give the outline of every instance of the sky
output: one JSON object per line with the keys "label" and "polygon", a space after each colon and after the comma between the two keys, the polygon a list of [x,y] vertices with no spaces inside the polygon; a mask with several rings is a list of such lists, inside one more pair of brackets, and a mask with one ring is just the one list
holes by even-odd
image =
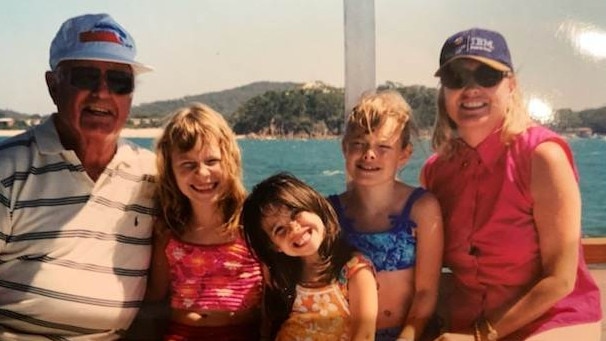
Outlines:
{"label": "sky", "polygon": [[[48,70],[48,56],[50,43],[62,22],[71,17],[86,13],[110,13],[136,40],[139,61],[154,67],[156,71],[138,76],[134,99],[134,105],[234,88],[258,81],[321,82],[340,87],[344,86],[344,26],[343,0],[22,0],[18,1],[0,0],[0,41],[3,47],[0,53],[0,108],[25,113],[49,114],[55,110],[44,83],[44,72]],[[437,68],[440,49],[446,38],[456,32],[473,27],[489,28],[501,32],[507,40],[522,90],[528,98],[553,108],[569,108],[576,110],[606,106],[606,0],[375,0],[376,48],[376,85],[389,81],[410,85],[438,86],[433,74]]]}

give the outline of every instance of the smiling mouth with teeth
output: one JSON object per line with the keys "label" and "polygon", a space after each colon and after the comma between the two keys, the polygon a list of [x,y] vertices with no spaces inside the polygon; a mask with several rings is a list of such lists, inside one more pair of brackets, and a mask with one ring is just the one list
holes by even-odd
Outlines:
{"label": "smiling mouth with teeth", "polygon": [[305,231],[295,242],[294,240],[293,245],[296,247],[300,247],[306,244],[311,238],[311,232],[309,231]]}
{"label": "smiling mouth with teeth", "polygon": [[360,165],[357,166],[357,167],[362,170],[365,171],[375,171],[379,169],[378,167],[372,167]]}
{"label": "smiling mouth with teeth", "polygon": [[112,113],[108,110],[103,108],[91,106],[90,107],[86,107],[84,110],[85,113],[92,114],[98,116],[103,116],[112,115]]}
{"label": "smiling mouth with teeth", "polygon": [[197,186],[195,185],[190,186],[195,190],[198,191],[208,191],[214,189],[215,185],[214,183],[209,183],[211,184],[200,185]]}
{"label": "smiling mouth with teeth", "polygon": [[461,108],[473,110],[471,109],[477,109],[485,107],[487,104],[483,102],[469,102],[465,103],[461,103]]}

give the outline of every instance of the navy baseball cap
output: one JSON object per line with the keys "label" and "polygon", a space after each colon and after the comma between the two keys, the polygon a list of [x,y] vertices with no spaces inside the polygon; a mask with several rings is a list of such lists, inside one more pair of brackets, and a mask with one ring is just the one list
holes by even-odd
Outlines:
{"label": "navy baseball cap", "polygon": [[453,35],[446,40],[441,50],[439,62],[440,68],[435,72],[434,76],[439,76],[442,69],[451,62],[455,60],[464,58],[473,59],[483,63],[497,70],[504,71],[513,71],[513,65],[508,47],[504,37],[499,32],[478,28],[473,28],[459,32]]}

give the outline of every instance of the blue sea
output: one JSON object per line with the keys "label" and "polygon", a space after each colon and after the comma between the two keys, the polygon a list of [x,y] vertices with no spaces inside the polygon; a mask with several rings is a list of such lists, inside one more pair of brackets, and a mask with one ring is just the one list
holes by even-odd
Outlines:
{"label": "blue sea", "polygon": [[[243,139],[238,141],[242,150],[245,186],[250,190],[254,184],[278,171],[286,170],[301,178],[318,190],[326,195],[343,191],[345,183],[344,164],[338,139],[320,140],[253,140]],[[580,176],[580,184],[583,202],[582,223],[584,236],[606,236],[606,140],[600,139],[591,139],[571,138],[569,142],[574,154]],[[419,185],[418,175],[423,162],[432,153],[427,141],[416,141],[412,158],[399,175],[402,180],[412,185]],[[153,141],[149,139],[131,139],[135,142],[147,148],[151,148]]]}
{"label": "blue sea", "polygon": [[[240,139],[239,143],[242,150],[245,186],[250,190],[254,184],[279,171],[288,171],[301,178],[325,195],[343,191],[345,183],[344,165],[340,149],[340,143],[338,139],[318,140],[258,140]],[[584,236],[606,236],[606,140],[598,138],[592,139],[571,138],[569,142],[573,150],[580,175],[580,184],[583,201],[582,222]],[[422,163],[431,154],[427,141],[417,141],[415,145],[415,150],[412,158],[399,176],[402,180],[412,185],[418,185],[418,176]],[[132,141],[146,148],[152,149],[153,140],[144,138],[133,138]]]}

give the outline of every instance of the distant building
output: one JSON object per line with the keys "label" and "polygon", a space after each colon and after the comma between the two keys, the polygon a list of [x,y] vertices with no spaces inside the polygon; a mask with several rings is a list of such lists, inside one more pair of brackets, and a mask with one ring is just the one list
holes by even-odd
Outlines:
{"label": "distant building", "polygon": [[14,127],[15,121],[13,118],[0,118],[0,129],[6,129]]}
{"label": "distant building", "polygon": [[137,118],[129,118],[128,122],[130,126],[137,127],[156,127],[161,126],[161,122],[159,118],[154,118],[141,117]]}
{"label": "distant building", "polygon": [[41,118],[31,118],[33,119],[28,119],[24,120],[25,124],[28,126],[34,126],[40,124],[42,120]]}
{"label": "distant building", "polygon": [[587,138],[592,137],[593,133],[592,129],[589,127],[581,127],[577,128],[570,128],[565,130],[564,133],[568,135],[572,135],[583,138]]}
{"label": "distant building", "polygon": [[139,118],[129,118],[128,122],[129,121],[133,126],[139,126],[141,123],[141,119]]}

